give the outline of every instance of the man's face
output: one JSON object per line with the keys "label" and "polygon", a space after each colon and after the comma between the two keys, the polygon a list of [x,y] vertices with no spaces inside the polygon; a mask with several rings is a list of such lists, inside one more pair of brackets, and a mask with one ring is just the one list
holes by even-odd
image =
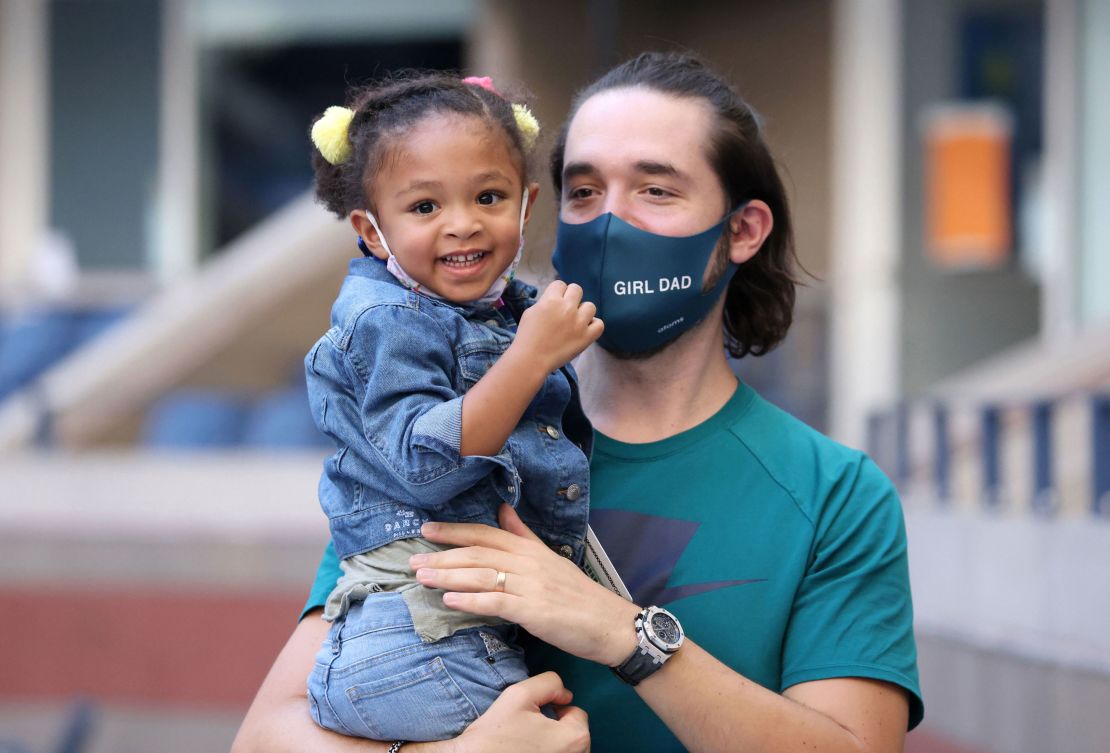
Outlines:
{"label": "man's face", "polygon": [[638,228],[661,235],[684,236],[701,232],[719,221],[729,209],[726,195],[708,157],[713,112],[707,103],[695,98],[681,98],[644,88],[628,88],[603,91],[587,100],[575,114],[567,134],[563,170],[563,191],[560,200],[560,218],[569,223],[583,223],[609,212]]}

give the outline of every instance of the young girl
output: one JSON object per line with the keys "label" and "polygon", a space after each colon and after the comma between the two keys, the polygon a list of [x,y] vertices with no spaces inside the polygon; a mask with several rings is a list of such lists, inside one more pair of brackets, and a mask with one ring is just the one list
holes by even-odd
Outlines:
{"label": "young girl", "polygon": [[[527,154],[539,130],[527,108],[508,102],[488,80],[420,73],[353,92],[351,108],[329,108],[312,128],[317,196],[333,213],[354,225],[365,259],[354,259],[331,314],[331,327],[306,356],[309,397],[316,422],[339,448],[326,462],[318,491],[344,573],[328,600],[324,618],[334,621],[308,682],[311,711],[318,724],[340,733],[387,741],[425,741],[456,737],[510,684],[528,676],[512,625],[448,609],[440,592],[418,584],[408,564],[410,556],[442,548],[420,537],[421,523],[433,520],[496,524],[498,506],[506,501],[549,546],[580,563],[588,518],[588,460],[593,434],[577,400],[577,385],[569,361],[600,336],[603,327],[578,286],[554,282],[541,295],[513,277],[523,249],[522,234],[539,186],[527,181]],[[506,590],[505,574],[490,573],[494,590]]]}

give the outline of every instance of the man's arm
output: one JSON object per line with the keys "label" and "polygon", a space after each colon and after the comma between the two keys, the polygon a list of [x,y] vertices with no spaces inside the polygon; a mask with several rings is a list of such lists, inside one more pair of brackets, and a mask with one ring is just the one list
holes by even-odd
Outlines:
{"label": "man's arm", "polygon": [[[317,726],[309,715],[305,681],[312,668],[315,654],[326,636],[329,627],[316,610],[302,619],[275,661],[250,707],[232,746],[231,753],[369,753],[388,750],[385,743],[338,735]],[[589,750],[589,734],[586,714],[579,708],[566,706],[559,710],[559,720],[549,719],[539,711],[546,704],[570,704],[571,695],[554,673],[549,672],[528,679],[505,690],[496,702],[457,739],[435,743],[409,743],[404,746],[405,753],[498,753],[516,753],[526,749],[534,753],[582,753]]]}
{"label": "man's arm", "polygon": [[330,624],[319,618],[318,609],[300,621],[270,669],[247,713],[232,745],[231,753],[252,753],[313,750],[319,753],[368,753],[386,750],[388,746],[381,743],[335,734],[316,725],[309,716],[306,692],[306,680],[313,667],[313,657],[327,634]]}
{"label": "man's arm", "polygon": [[801,683],[779,695],[747,679],[727,667],[689,640],[659,671],[635,687],[641,697],[690,751],[821,751],[853,753],[896,753],[903,750],[908,714],[908,702],[904,690],[884,682],[859,678],[840,678]]}

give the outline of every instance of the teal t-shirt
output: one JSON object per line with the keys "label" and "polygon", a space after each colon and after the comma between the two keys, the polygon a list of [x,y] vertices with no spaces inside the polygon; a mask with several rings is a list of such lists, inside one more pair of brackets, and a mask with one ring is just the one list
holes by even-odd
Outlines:
{"label": "teal t-shirt", "polygon": [[[862,677],[888,681],[909,691],[911,729],[921,721],[923,710],[918,680],[902,509],[892,484],[863,453],[842,447],[762,399],[743,383],[717,414],[693,429],[657,442],[630,445],[597,434],[591,466],[591,524],[638,605],[663,605],[679,618],[689,638],[740,674],[778,693],[801,682],[840,677]],[[527,648],[532,670],[555,669],[589,715],[594,750],[680,751],[683,747],[635,693],[607,670],[536,642]],[[328,546],[305,610],[322,605],[341,572],[333,550]]]}

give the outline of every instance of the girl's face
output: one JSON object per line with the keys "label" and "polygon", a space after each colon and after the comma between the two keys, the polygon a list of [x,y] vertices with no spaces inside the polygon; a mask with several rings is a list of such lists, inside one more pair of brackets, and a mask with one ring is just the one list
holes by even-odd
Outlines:
{"label": "girl's face", "polygon": [[[480,299],[513,261],[520,245],[520,215],[523,187],[521,170],[504,134],[479,118],[461,115],[431,115],[418,122],[410,131],[392,141],[370,188],[377,221],[401,267],[422,286],[452,302],[463,303]],[[362,211],[353,212],[351,220],[377,258],[388,258],[383,245]],[[533,200],[538,186],[530,187]]]}

